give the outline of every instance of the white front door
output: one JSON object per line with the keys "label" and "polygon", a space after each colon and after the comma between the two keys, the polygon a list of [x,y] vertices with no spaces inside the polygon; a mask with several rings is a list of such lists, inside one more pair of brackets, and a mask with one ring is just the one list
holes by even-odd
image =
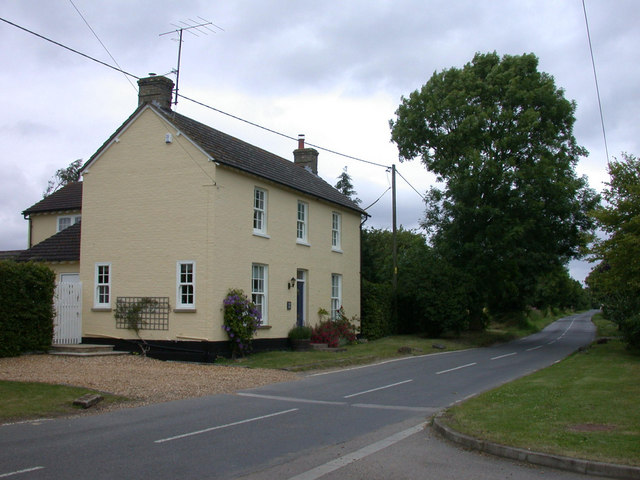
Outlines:
{"label": "white front door", "polygon": [[[81,305],[82,303],[82,285],[77,274],[61,274],[61,281],[56,287],[54,298],[54,305],[55,311],[53,344],[80,344],[82,339]],[[69,275],[69,278],[63,278]]]}

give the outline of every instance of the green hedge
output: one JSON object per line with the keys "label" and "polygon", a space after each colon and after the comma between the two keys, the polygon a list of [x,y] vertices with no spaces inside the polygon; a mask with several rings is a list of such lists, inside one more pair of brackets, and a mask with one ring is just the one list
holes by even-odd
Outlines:
{"label": "green hedge", "polygon": [[11,261],[0,261],[0,357],[15,356],[28,351],[39,351],[46,350],[50,347],[53,337],[53,319],[54,315],[53,300],[55,285],[55,273],[46,265],[35,263],[18,263]]}
{"label": "green hedge", "polygon": [[396,333],[396,327],[393,323],[392,318],[392,287],[388,284],[370,282],[364,279],[362,282],[361,305],[361,334],[367,339],[372,340],[380,338]]}

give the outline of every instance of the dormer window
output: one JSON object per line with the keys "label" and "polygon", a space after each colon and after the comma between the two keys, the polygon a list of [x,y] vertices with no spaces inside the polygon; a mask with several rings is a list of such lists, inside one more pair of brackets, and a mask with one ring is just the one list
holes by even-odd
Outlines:
{"label": "dormer window", "polygon": [[57,220],[57,232],[62,231],[71,226],[81,221],[81,215],[67,215],[63,216],[59,216]]}

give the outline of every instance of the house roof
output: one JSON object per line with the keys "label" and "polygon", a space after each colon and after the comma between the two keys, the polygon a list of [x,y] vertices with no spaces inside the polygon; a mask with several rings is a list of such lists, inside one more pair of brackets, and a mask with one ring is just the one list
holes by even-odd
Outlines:
{"label": "house roof", "polygon": [[48,196],[38,202],[22,212],[25,217],[30,214],[56,211],[73,210],[81,210],[82,202],[82,182],[75,182],[65,185],[60,189]]}
{"label": "house roof", "polygon": [[90,166],[102,152],[137,115],[145,108],[151,108],[199,147],[216,162],[268,180],[293,189],[305,194],[330,202],[355,211],[359,214],[368,215],[361,207],[321,178],[293,162],[236,138],[178,113],[149,104],[142,104],[82,167],[83,170]]}
{"label": "house roof", "polygon": [[46,239],[27,250],[23,251],[13,258],[18,261],[47,261],[51,262],[72,261],[80,261],[81,221],[71,226]]}
{"label": "house roof", "polygon": [[10,250],[8,251],[0,251],[0,260],[14,259],[21,253],[25,251],[23,250]]}

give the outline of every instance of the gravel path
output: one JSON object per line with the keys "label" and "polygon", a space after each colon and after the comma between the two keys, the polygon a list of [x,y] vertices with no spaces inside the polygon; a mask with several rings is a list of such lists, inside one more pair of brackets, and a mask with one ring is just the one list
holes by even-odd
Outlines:
{"label": "gravel path", "polygon": [[58,356],[42,354],[7,358],[0,358],[0,380],[8,380],[32,382],[41,382],[83,387],[127,397],[134,401],[120,406],[130,406],[217,394],[229,393],[273,383],[295,380],[301,378],[296,374],[279,370],[261,369],[253,369],[189,363],[166,362],[134,355],[85,357]]}

